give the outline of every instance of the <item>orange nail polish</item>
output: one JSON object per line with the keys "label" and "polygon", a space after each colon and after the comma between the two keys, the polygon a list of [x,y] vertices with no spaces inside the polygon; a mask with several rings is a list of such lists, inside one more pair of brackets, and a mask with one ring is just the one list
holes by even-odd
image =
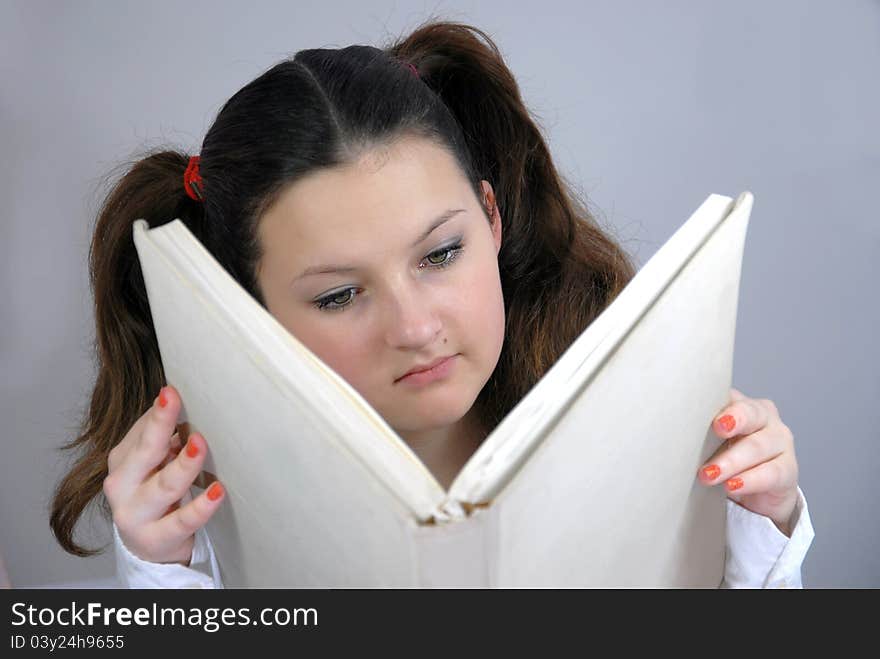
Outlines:
{"label": "orange nail polish", "polygon": [[167,404],[168,401],[165,392],[165,387],[162,387],[159,394],[159,406],[164,408]]}
{"label": "orange nail polish", "polygon": [[191,458],[193,458],[197,456],[199,452],[198,446],[193,441],[192,437],[190,437],[187,443],[186,448],[186,455]]}
{"label": "orange nail polish", "polygon": [[702,473],[705,480],[710,481],[716,479],[720,475],[721,471],[718,466],[713,464],[703,468]]}
{"label": "orange nail polish", "polygon": [[207,489],[207,496],[209,500],[214,501],[218,499],[222,496],[224,492],[224,487],[218,482],[220,481],[216,481]]}
{"label": "orange nail polish", "polygon": [[741,478],[736,477],[729,479],[726,483],[727,489],[730,491],[734,491],[739,489],[743,486],[743,482]]}
{"label": "orange nail polish", "polygon": [[735,426],[736,423],[734,417],[728,414],[721,417],[718,421],[720,426],[727,432],[731,431]]}

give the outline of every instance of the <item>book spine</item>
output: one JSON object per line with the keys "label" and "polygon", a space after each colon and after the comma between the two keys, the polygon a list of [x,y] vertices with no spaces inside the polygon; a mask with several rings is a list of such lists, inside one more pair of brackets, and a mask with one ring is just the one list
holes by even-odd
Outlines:
{"label": "book spine", "polygon": [[470,516],[444,523],[414,524],[412,528],[412,544],[414,572],[413,580],[415,587],[485,588],[495,586],[493,550],[495,546],[491,511],[484,509],[475,509]]}

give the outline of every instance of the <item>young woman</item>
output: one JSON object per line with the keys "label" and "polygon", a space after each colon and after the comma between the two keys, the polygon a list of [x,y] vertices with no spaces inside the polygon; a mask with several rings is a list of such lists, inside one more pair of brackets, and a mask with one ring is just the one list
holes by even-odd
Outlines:
{"label": "young woman", "polygon": [[[195,568],[212,556],[203,526],[223,502],[223,485],[217,482],[193,500],[188,494],[205,458],[210,438],[175,432],[182,400],[165,381],[132,236],[132,221],[144,217],[153,227],[178,217],[258,302],[368,400],[446,487],[487,435],[634,275],[630,260],[563,182],[495,44],[482,30],[455,23],[431,22],[384,49],[365,46],[304,50],[250,82],[226,103],[206,135],[198,158],[167,151],[152,154],[135,164],[108,195],[96,224],[90,263],[95,298],[99,371],[84,432],[68,446],[81,448],[81,457],[57,489],[50,523],[63,548],[80,556],[94,553],[73,541],[73,529],[87,504],[102,493],[113,522],[120,578],[130,586],[222,586]],[[723,586],[801,586],[800,566],[814,534],[800,487],[792,434],[770,400],[749,398],[732,389],[731,400],[711,424],[723,443],[697,476],[703,484],[728,490],[728,551]]]}

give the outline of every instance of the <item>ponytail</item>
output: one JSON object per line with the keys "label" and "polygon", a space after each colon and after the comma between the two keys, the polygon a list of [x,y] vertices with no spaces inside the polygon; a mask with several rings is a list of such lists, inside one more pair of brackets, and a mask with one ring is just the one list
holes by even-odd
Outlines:
{"label": "ponytail", "polygon": [[493,40],[480,29],[462,24],[441,22],[424,25],[404,39],[388,47],[389,54],[414,64],[423,80],[443,101],[461,126],[477,177],[492,183],[505,230],[498,261],[506,312],[505,341],[497,368],[476,402],[489,432],[520,401],[585,328],[616,297],[636,271],[623,249],[602,231],[585,205],[557,172],[544,138],[523,102],[517,83]]}
{"label": "ponytail", "polygon": [[66,551],[79,556],[94,555],[98,550],[82,547],[73,538],[76,523],[90,502],[101,493],[108,470],[108,454],[150,405],[165,381],[142,274],[132,236],[132,222],[143,217],[153,227],[179,217],[186,221],[202,213],[201,204],[189,198],[184,191],[183,178],[188,162],[187,156],[173,151],[152,153],[134,164],[115,186],[105,200],[98,215],[89,253],[89,273],[95,308],[95,358],[97,362],[97,377],[86,417],[79,436],[63,446],[63,451],[76,449],[80,452],[71,469],[56,488],[51,506],[50,525],[59,543]]}

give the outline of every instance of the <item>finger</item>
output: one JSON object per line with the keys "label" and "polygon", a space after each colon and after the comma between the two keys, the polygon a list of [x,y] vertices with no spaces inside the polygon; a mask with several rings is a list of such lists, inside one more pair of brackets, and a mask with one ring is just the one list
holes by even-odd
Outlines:
{"label": "finger", "polygon": [[176,510],[180,507],[181,503],[180,501],[176,501],[170,505],[164,512],[163,516],[168,514]]}
{"label": "finger", "polygon": [[137,492],[132,503],[132,509],[136,510],[137,520],[142,523],[159,519],[174,503],[181,500],[201,470],[207,451],[206,440],[198,433],[193,433],[189,438],[187,444],[173,460],[147,480]]}
{"label": "finger", "polygon": [[181,444],[179,431],[171,437],[170,446],[165,458],[154,472],[154,473],[163,468],[178,456],[183,447]]}
{"label": "finger", "polygon": [[738,498],[746,495],[758,493],[767,494],[771,496],[776,492],[787,494],[797,484],[797,469],[791,465],[791,459],[788,454],[783,454],[775,458],[762,463],[728,478],[724,482],[725,490]]}
{"label": "finger", "polygon": [[732,402],[734,402],[747,399],[748,397],[743,394],[742,392],[732,387],[730,389],[730,397]]}
{"label": "finger", "polygon": [[123,438],[111,449],[108,455],[108,472],[114,472],[126,458],[131,449],[135,444],[142,431],[146,422],[146,418],[158,400],[158,398],[154,400],[153,406],[140,416]]}
{"label": "finger", "polygon": [[718,437],[724,439],[739,435],[747,435],[755,432],[766,426],[770,417],[768,408],[755,399],[745,398],[733,402],[724,408],[712,422],[712,429]]}
{"label": "finger", "polygon": [[225,491],[219,481],[215,481],[209,488],[200,494],[191,501],[158,520],[151,525],[150,532],[156,534],[158,544],[170,548],[175,548],[185,541],[199,529],[206,524],[222,503],[225,498]]}
{"label": "finger", "polygon": [[[163,517],[168,514],[179,508],[183,505],[192,501],[192,493],[190,487],[184,494],[181,499],[172,503],[164,513]],[[200,472],[200,476],[205,473],[204,472]]]}
{"label": "finger", "polygon": [[726,443],[713,454],[699,471],[700,481],[711,485],[721,482],[754,466],[773,459],[786,452],[789,446],[786,436],[781,433],[770,428],[766,428],[744,437],[732,443]]}
{"label": "finger", "polygon": [[139,417],[120,442],[109,450],[107,459],[108,473],[104,480],[103,487],[104,494],[108,501],[114,509],[118,506],[118,502],[127,500],[139,483],[130,475],[131,467],[132,453],[136,447],[151,415],[155,414],[154,408],[158,407],[159,397],[157,396],[152,405]]}
{"label": "finger", "polygon": [[[122,440],[112,448],[108,455],[108,470],[112,472],[124,461],[130,450],[136,446],[139,441],[145,425],[152,409],[158,406],[161,398],[157,396],[149,408],[138,418],[129,431]],[[184,437],[189,436],[189,424],[186,422],[178,425],[178,432]],[[161,388],[159,394],[163,395]]]}
{"label": "finger", "polygon": [[135,444],[130,450],[124,461],[118,465],[117,487],[122,496],[130,496],[150,474],[154,472],[165,458],[171,445],[171,438],[174,433],[177,419],[182,404],[174,387],[167,386],[162,389],[156,403],[148,412],[142,429]]}

